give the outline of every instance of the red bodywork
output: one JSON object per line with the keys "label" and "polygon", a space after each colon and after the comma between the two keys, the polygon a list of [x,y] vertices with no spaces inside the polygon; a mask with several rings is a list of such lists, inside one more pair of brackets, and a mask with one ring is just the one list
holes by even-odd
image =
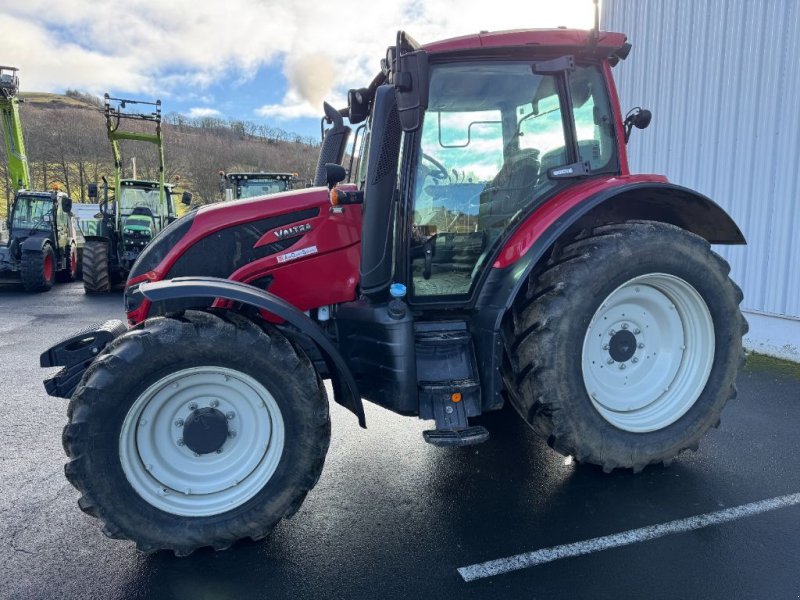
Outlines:
{"label": "red bodywork", "polygon": [[[290,246],[276,253],[249,263],[231,274],[230,279],[247,283],[269,275],[273,276],[269,290],[303,311],[322,306],[354,300],[358,280],[360,253],[361,215],[360,207],[346,207],[343,213],[331,213],[327,189],[316,188],[211,205],[199,209],[190,229],[155,269],[128,282],[128,286],[144,281],[162,280],[181,255],[199,240],[228,227],[283,214],[318,207],[320,212],[316,217],[300,220],[312,227]],[[130,324],[139,323],[147,317],[150,309],[150,302],[146,299],[137,309],[128,313]],[[287,226],[282,226],[266,232],[255,246],[275,242],[273,231]],[[292,258],[292,253],[303,251],[310,253]],[[355,186],[349,185],[341,188],[355,190]]]}
{"label": "red bodywork", "polygon": [[[319,215],[306,221],[312,227],[290,247],[270,256],[256,260],[235,271],[229,278],[248,283],[272,275],[269,291],[303,311],[354,300],[358,283],[361,229],[361,207],[346,206],[343,213],[331,213],[327,189],[316,188],[204,207],[199,210],[190,229],[155,269],[127,283],[131,285],[142,281],[163,279],[177,259],[191,246],[201,239],[221,229],[277,215],[318,207]],[[492,268],[507,268],[521,258],[540,236],[564,214],[594,194],[622,185],[637,182],[666,182],[666,177],[655,175],[630,175],[624,141],[623,120],[609,62],[605,57],[625,44],[626,36],[620,33],[600,32],[595,46],[588,45],[590,33],[582,30],[555,29],[551,30],[524,30],[475,34],[423,45],[425,51],[439,56],[495,48],[549,47],[595,55],[601,62],[606,80],[616,127],[620,173],[616,176],[602,177],[579,181],[546,202],[522,223],[501,250]],[[137,309],[128,313],[130,324],[137,324],[148,316],[150,302],[146,300]],[[255,246],[275,242],[274,229],[265,233]],[[313,253],[283,261],[287,254],[313,248]],[[356,190],[355,186],[343,185],[343,190]]]}

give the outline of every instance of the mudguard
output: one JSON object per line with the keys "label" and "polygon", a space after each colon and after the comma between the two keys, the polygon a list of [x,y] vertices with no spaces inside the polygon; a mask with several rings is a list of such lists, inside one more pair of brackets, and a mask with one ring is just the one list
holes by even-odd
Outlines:
{"label": "mudguard", "polygon": [[48,236],[37,236],[33,235],[26,238],[20,245],[20,247],[23,252],[27,252],[31,251],[36,252],[41,251],[46,243],[52,243]]}
{"label": "mudguard", "polygon": [[248,305],[269,312],[293,325],[316,344],[325,360],[333,382],[335,401],[355,414],[358,418],[360,426],[366,428],[364,409],[355,379],[338,351],[318,325],[302,312],[281,298],[253,286],[232,280],[210,277],[182,277],[163,281],[142,283],[138,289],[145,297],[154,302],[193,297],[218,298]]}

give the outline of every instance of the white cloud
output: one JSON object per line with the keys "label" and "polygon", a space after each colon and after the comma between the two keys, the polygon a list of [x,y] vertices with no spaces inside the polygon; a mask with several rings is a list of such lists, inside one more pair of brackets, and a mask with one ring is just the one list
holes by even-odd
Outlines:
{"label": "white cloud", "polygon": [[188,111],[188,116],[192,118],[213,117],[220,117],[222,113],[218,110],[213,108],[205,107],[193,107]]}
{"label": "white cloud", "polygon": [[12,31],[15,35],[3,37],[3,61],[21,67],[24,90],[60,91],[69,86],[100,94],[108,90],[116,94],[137,93],[167,97],[200,94],[212,84],[252,78],[260,66],[281,64],[289,86],[282,103],[263,106],[258,114],[291,118],[295,116],[320,115],[322,98],[343,99],[347,88],[365,86],[377,72],[381,58],[401,27],[422,43],[481,31],[523,27],[592,26],[591,0],[533,0],[521,6],[516,0],[495,0],[488,9],[485,0],[463,0],[456,4],[443,0],[401,0],[389,4],[366,0],[345,0],[323,3],[316,0],[296,0],[288,3],[275,0],[227,0],[223,3],[193,0],[28,0],[20,4],[0,0],[5,5],[0,16],[0,31]]}

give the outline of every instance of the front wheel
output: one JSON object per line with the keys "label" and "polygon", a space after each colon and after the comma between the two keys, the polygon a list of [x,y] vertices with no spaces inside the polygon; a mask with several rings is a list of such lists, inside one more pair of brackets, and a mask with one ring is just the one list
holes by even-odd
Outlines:
{"label": "front wheel", "polygon": [[21,278],[24,289],[29,292],[42,292],[50,290],[54,285],[56,277],[56,263],[54,250],[50,244],[46,243],[39,251],[23,251],[20,270]]}
{"label": "front wheel", "polygon": [[71,460],[66,466],[67,477],[82,493],[80,508],[105,522],[104,532],[111,537],[134,540],[143,552],[168,549],[183,556],[204,545],[223,550],[242,537],[259,539],[267,535],[279,520],[294,513],[319,478],[331,435],[326,393],[310,361],[276,330],[237,315],[188,311],[178,318],[155,318],[115,340],[86,373],[70,404],[69,422],[64,431],[64,447]]}
{"label": "front wheel", "polygon": [[735,394],[735,378],[742,359],[742,338],[748,327],[738,307],[742,292],[728,277],[729,267],[702,238],[674,226],[652,222],[635,222],[601,227],[561,247],[531,279],[527,293],[517,303],[507,325],[508,353],[504,375],[513,406],[556,451],[602,466],[606,471],[619,467],[640,470],[650,463],[667,462],[682,450],[695,447],[708,428],[718,424],[723,407]]}

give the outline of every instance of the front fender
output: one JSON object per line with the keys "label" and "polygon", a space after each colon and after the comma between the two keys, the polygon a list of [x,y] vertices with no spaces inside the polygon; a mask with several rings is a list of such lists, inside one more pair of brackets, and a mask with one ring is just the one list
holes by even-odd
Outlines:
{"label": "front fender", "polygon": [[28,236],[20,245],[20,247],[23,252],[30,251],[36,252],[41,251],[46,243],[50,242],[49,238],[45,236]]}
{"label": "front fender", "polygon": [[156,302],[184,298],[219,298],[248,305],[271,313],[293,325],[316,344],[327,364],[333,383],[335,401],[351,411],[357,416],[362,427],[366,427],[363,406],[355,379],[338,351],[318,325],[302,312],[281,298],[250,285],[226,279],[210,277],[183,277],[163,281],[142,283],[139,287],[139,291],[152,302]]}

